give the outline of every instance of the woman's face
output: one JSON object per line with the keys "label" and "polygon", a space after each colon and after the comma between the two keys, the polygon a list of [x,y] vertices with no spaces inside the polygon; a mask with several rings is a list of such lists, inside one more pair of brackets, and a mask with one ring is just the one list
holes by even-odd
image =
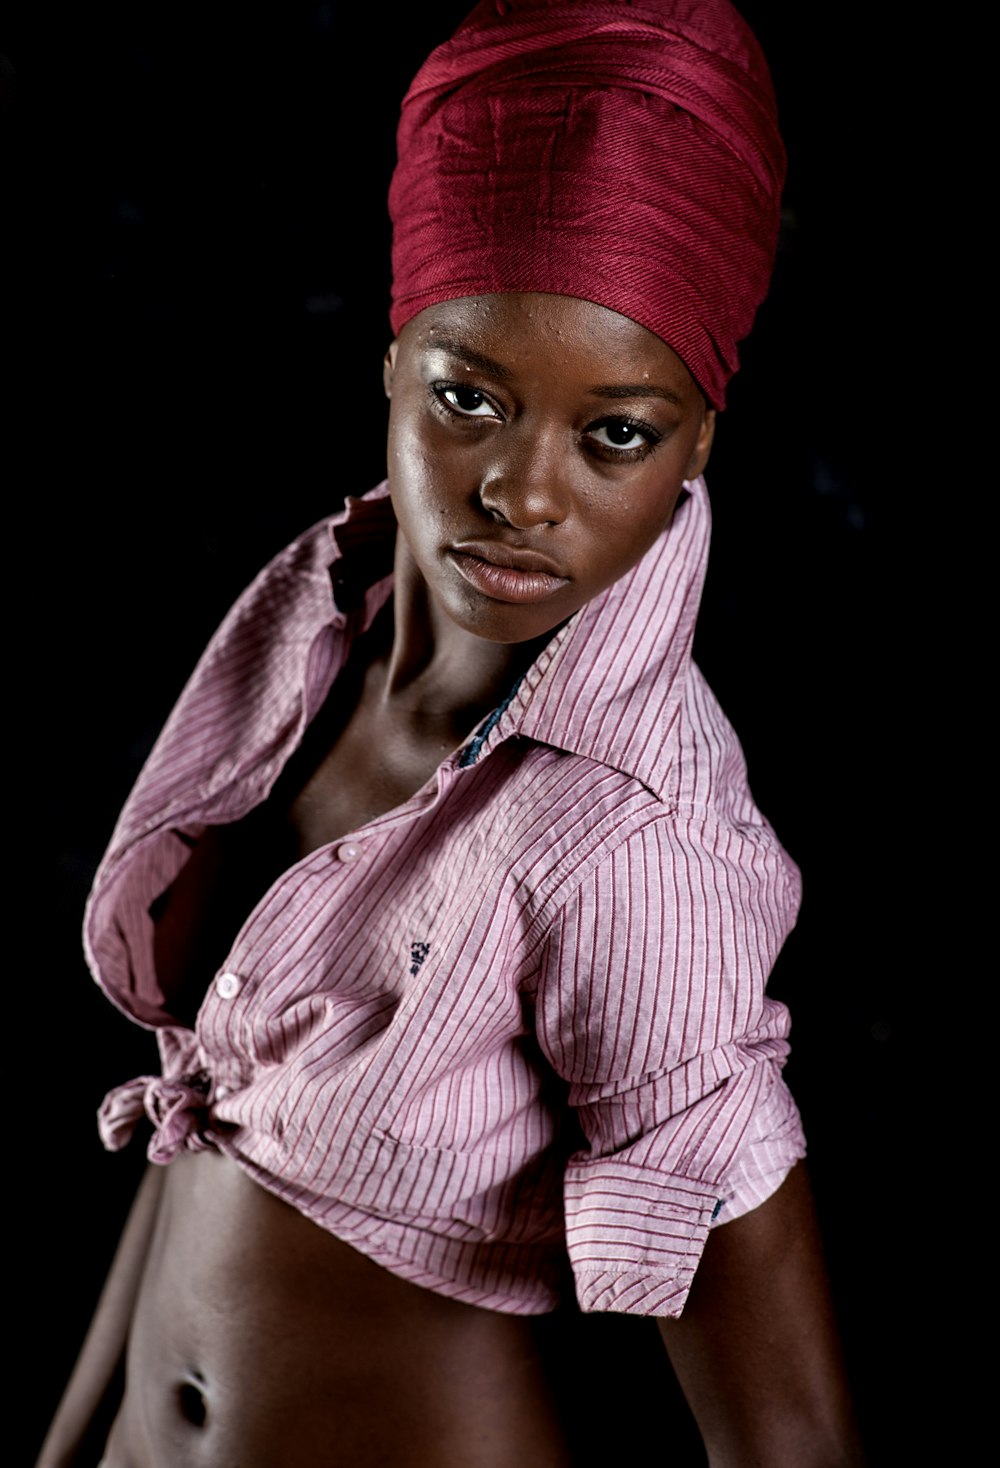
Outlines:
{"label": "woman's face", "polygon": [[458,626],[489,641],[520,643],[547,633],[634,566],[669,523],[684,480],[701,474],[709,454],[715,417],[678,356],[653,333],[609,309],[574,298],[545,294],[513,294],[459,299],[426,309],[406,324],[386,356],[385,385],[390,398],[388,479],[402,538],[436,600]]}

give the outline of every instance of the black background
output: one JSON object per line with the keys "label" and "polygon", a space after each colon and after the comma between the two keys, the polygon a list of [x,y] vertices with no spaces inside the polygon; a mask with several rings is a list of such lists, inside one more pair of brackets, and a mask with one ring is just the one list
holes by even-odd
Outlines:
{"label": "black background", "polygon": [[[26,329],[11,335],[8,439],[19,438],[8,517],[8,646],[15,748],[7,769],[26,882],[11,919],[9,1020],[19,1040],[8,1093],[16,1112],[8,1163],[22,1227],[12,1267],[31,1284],[17,1323],[27,1370],[23,1416],[29,1445],[38,1439],[69,1366],[143,1158],[102,1154],[92,1118],[106,1088],[149,1066],[149,1045],[97,994],[83,963],[78,934],[85,894],[120,804],[202,645],[233,598],[272,551],[385,472],[381,358],[388,341],[388,229],[384,203],[399,99],[421,58],[465,14],[466,4],[352,9],[335,4],[268,3],[251,7],[148,4],[33,9],[8,29],[4,126],[8,320]],[[716,527],[697,655],[745,744],[755,794],[805,874],[804,911],[772,983],[792,1007],[794,1053],[787,1069],[810,1135],[811,1164],[851,1368],[875,1463],[904,1463],[933,1442],[945,1389],[923,1341],[929,1245],[916,1249],[934,1192],[917,1160],[935,1098],[916,1061],[929,1036],[912,1006],[916,982],[932,972],[934,887],[920,861],[921,821],[912,814],[922,626],[906,567],[913,523],[926,492],[884,364],[911,351],[900,273],[914,248],[919,151],[904,87],[906,48],[873,18],[847,29],[839,6],[744,5],[771,60],[791,160],[775,285],[744,352],[708,470]]]}

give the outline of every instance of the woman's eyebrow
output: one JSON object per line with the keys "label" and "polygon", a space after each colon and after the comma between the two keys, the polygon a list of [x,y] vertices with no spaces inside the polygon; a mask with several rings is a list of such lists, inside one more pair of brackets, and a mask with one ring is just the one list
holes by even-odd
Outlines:
{"label": "woman's eyebrow", "polygon": [[[514,375],[511,370],[487,355],[476,351],[457,340],[435,333],[428,335],[426,349],[443,351],[470,366],[504,380],[510,380]],[[659,397],[679,407],[683,406],[681,398],[670,389],[643,382],[638,384],[612,384],[595,386],[588,389],[588,395],[613,399],[624,399],[636,397]]]}
{"label": "woman's eyebrow", "polygon": [[443,351],[473,367],[502,379],[510,379],[513,375],[512,371],[485,354],[477,352],[452,339],[432,333],[427,339],[427,349]]}
{"label": "woman's eyebrow", "polygon": [[601,385],[590,388],[588,391],[590,396],[618,399],[637,397],[659,397],[679,407],[683,406],[682,399],[670,389],[646,383],[638,384],[621,384]]}

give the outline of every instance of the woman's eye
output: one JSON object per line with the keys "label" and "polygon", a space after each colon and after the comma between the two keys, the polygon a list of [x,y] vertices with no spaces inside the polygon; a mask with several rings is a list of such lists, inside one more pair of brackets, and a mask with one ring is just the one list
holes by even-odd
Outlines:
{"label": "woman's eye", "polygon": [[648,427],[626,420],[609,420],[595,425],[587,431],[590,438],[603,448],[627,452],[654,448],[661,436]]}
{"label": "woman's eye", "polygon": [[445,385],[436,389],[438,396],[453,410],[464,416],[496,416],[496,410],[483,393],[477,390],[459,385]]}

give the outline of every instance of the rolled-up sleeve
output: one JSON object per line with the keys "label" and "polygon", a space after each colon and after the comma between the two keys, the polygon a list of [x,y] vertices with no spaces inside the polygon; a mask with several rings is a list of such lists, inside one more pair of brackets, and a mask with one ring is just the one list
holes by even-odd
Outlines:
{"label": "rolled-up sleeve", "polygon": [[798,912],[798,873],[766,828],[735,829],[698,814],[653,822],[614,849],[577,889],[547,936],[535,1013],[539,1042],[554,1070],[564,1079],[587,1145],[571,1155],[564,1175],[567,1242],[581,1309],[667,1316],[680,1314],[710,1227],[754,1208],[772,1193],[805,1150],[798,1112],[780,1074],[788,1052],[789,1012],[765,993],[767,977]]}

